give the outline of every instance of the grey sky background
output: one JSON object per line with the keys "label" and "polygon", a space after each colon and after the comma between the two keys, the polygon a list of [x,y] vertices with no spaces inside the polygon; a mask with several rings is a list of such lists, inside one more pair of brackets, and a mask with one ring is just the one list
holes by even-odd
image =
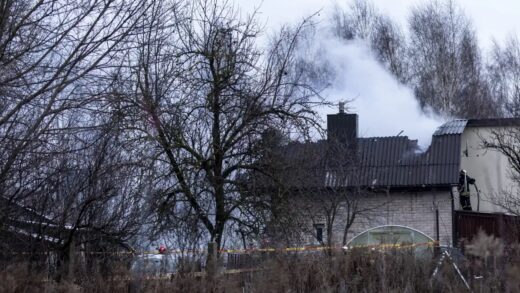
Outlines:
{"label": "grey sky background", "polygon": [[[454,0],[454,3],[464,10],[466,14],[471,18],[477,31],[480,41],[484,47],[488,47],[493,39],[502,40],[508,35],[520,32],[520,0]],[[300,20],[304,17],[312,14],[317,11],[323,11],[318,18],[325,21],[330,14],[328,13],[336,4],[342,7],[346,7],[351,1],[345,0],[235,0],[238,6],[244,9],[244,11],[251,11],[256,7],[260,7],[259,11],[261,20],[264,21],[268,29],[275,29],[285,23],[292,23]],[[402,25],[406,25],[410,8],[425,1],[423,0],[371,0],[378,10],[391,17]]]}
{"label": "grey sky background", "polygon": [[[335,80],[331,81],[331,86],[323,95],[332,102],[355,98],[350,105],[352,111],[358,113],[360,135],[365,137],[374,136],[389,136],[396,135],[400,132],[412,139],[418,139],[421,147],[425,150],[430,143],[432,132],[449,118],[426,115],[421,111],[411,89],[399,83],[375,59],[367,45],[361,41],[347,41],[339,40],[324,32],[314,40],[315,46],[322,50],[321,58],[333,67],[336,74]],[[454,0],[455,4],[463,10],[473,23],[485,58],[494,41],[501,43],[509,36],[516,35],[520,32],[520,0]],[[324,23],[329,20],[332,10],[335,6],[346,7],[353,1],[347,0],[338,1],[330,0],[234,0],[240,10],[247,13],[258,7],[258,21],[265,25],[266,35],[277,30],[283,24],[293,24],[320,10],[313,20]],[[405,29],[410,9],[426,0],[371,0],[377,10],[391,17]],[[321,116],[325,119],[326,114],[336,113],[337,109],[320,109]]]}

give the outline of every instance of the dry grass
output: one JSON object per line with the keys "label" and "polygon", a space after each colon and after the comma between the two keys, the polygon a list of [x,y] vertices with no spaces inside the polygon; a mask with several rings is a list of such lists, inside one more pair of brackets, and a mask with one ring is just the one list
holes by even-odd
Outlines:
{"label": "dry grass", "polygon": [[[434,269],[438,262],[438,258],[418,258],[410,251],[401,251],[380,252],[352,251],[347,254],[339,253],[328,255],[322,253],[296,257],[295,255],[281,254],[264,263],[260,270],[234,274],[220,274],[211,280],[200,274],[184,273],[161,279],[147,279],[134,276],[122,265],[115,265],[109,274],[77,275],[77,279],[72,282],[57,282],[28,270],[27,262],[9,266],[0,273],[0,292],[468,292],[449,261],[442,265],[436,278],[431,278]],[[458,264],[474,292],[520,292],[520,250],[514,247],[506,249],[494,240],[482,236],[473,242],[469,249],[473,257]]]}

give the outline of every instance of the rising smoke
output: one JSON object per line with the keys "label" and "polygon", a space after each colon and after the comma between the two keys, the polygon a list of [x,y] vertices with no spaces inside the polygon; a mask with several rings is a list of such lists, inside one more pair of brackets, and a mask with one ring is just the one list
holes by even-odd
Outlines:
{"label": "rising smoke", "polygon": [[[310,54],[315,61],[327,67],[331,78],[328,88],[323,92],[323,96],[335,103],[340,101],[351,100],[347,105],[347,111],[359,114],[359,132],[361,137],[386,136],[394,136],[403,131],[401,135],[407,136],[411,139],[418,139],[420,145],[423,150],[427,148],[431,141],[431,136],[435,129],[444,122],[442,118],[421,109],[411,89],[396,80],[375,57],[366,41],[362,40],[344,41],[326,32],[314,33],[312,44],[314,54]],[[320,111],[323,117],[327,114],[336,113],[337,109],[326,108]]]}

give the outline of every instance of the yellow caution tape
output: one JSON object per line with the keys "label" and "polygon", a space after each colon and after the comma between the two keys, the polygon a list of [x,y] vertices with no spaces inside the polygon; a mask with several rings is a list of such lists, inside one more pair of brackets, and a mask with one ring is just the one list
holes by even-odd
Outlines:
{"label": "yellow caution tape", "polygon": [[[298,247],[276,248],[262,248],[240,249],[222,249],[218,251],[221,253],[237,253],[246,254],[262,252],[291,252],[312,251],[335,250],[344,250],[345,248],[352,249],[356,248],[373,249],[383,249],[390,248],[401,249],[412,248],[420,246],[435,246],[439,244],[437,240],[436,241],[428,242],[412,244],[386,244],[364,245],[357,245],[345,247],[341,246],[312,246]],[[129,254],[136,255],[145,255],[170,254],[193,253],[206,253],[206,250],[201,249],[199,250],[168,250],[165,252],[161,253],[157,250],[145,251],[115,251],[93,252],[88,252],[80,251],[79,253],[89,254],[110,255],[118,254],[121,255]],[[6,252],[9,254],[21,255],[44,254],[49,254],[54,252]]]}

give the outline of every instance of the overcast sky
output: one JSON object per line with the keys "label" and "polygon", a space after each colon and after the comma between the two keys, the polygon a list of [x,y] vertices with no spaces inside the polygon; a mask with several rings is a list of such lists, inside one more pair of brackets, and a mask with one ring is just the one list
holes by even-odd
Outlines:
{"label": "overcast sky", "polygon": [[[520,0],[454,0],[454,3],[463,9],[467,15],[471,18],[477,30],[479,38],[483,46],[488,46],[493,38],[500,40],[511,34],[520,31]],[[269,29],[274,29],[285,23],[291,23],[302,19],[302,18],[320,10],[324,12],[320,14],[319,19],[325,20],[330,10],[337,4],[344,7],[353,1],[347,0],[241,0],[236,0],[237,4],[246,10],[251,10],[255,7],[260,7],[261,17]],[[371,0],[377,9],[400,23],[404,26],[406,24],[410,8],[425,1],[423,0]]]}
{"label": "overcast sky", "polygon": [[[337,75],[331,86],[324,96],[331,101],[336,102],[347,99],[356,98],[350,105],[359,116],[359,128],[361,136],[367,137],[376,136],[391,136],[401,132],[411,139],[418,139],[422,148],[426,149],[430,143],[431,135],[446,119],[444,118],[428,116],[421,112],[412,90],[397,82],[375,59],[367,45],[360,41],[352,41],[336,40],[333,36],[321,35],[314,42],[324,50],[324,58],[334,69]],[[509,36],[520,32],[520,0],[454,0],[455,4],[463,10],[473,23],[485,55],[494,40],[501,42]],[[277,30],[283,23],[295,23],[310,15],[320,11],[315,20],[325,23],[329,19],[331,11],[336,4],[346,7],[352,0],[333,1],[329,0],[235,0],[237,5],[244,11],[251,11],[255,8],[259,8],[259,22],[265,25],[267,33]],[[425,0],[371,0],[379,11],[406,27],[408,16],[411,8]],[[324,119],[327,114],[335,113],[337,109],[324,109],[319,112]]]}

